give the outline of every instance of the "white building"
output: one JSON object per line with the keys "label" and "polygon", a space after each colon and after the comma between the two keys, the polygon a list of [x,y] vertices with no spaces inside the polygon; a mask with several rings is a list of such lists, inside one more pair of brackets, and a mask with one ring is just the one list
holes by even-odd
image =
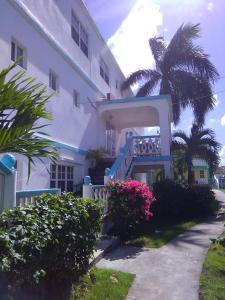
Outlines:
{"label": "white building", "polygon": [[[18,190],[58,187],[64,190],[74,190],[76,185],[82,182],[84,176],[88,174],[88,162],[84,157],[90,148],[106,148],[111,156],[120,157],[114,164],[109,172],[110,176],[114,178],[121,178],[132,175],[132,173],[141,173],[161,167],[167,177],[171,177],[170,146],[171,133],[170,128],[172,116],[170,95],[166,95],[138,98],[132,97],[131,91],[121,92],[120,87],[124,77],[117,63],[100,34],[84,3],[80,0],[0,0],[0,69],[6,67],[19,56],[23,55],[23,60],[18,68],[24,68],[28,75],[49,86],[49,93],[56,91],[55,95],[47,106],[47,110],[53,114],[54,119],[51,124],[45,129],[58,148],[60,157],[58,165],[51,165],[47,160],[45,166],[38,162],[32,172],[28,183],[26,160],[16,154],[18,173],[17,186]],[[135,132],[134,128],[139,132],[150,126],[160,126],[160,136],[136,138],[120,152],[120,148],[126,141],[126,132]],[[46,166],[51,170],[50,175],[46,169]]]}

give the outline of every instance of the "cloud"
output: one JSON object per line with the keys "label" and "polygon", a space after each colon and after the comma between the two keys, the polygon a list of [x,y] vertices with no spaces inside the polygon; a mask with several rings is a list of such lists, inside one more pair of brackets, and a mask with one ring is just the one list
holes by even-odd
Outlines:
{"label": "cloud", "polygon": [[126,76],[133,72],[143,68],[151,68],[154,64],[154,60],[149,47],[148,40],[152,37],[158,34],[158,26],[161,26],[163,23],[163,17],[158,4],[152,3],[148,0],[137,0],[130,12],[114,35],[108,40],[108,44],[110,48],[118,62],[122,70]]}
{"label": "cloud", "polygon": [[209,2],[207,6],[207,10],[210,11],[212,11],[214,7],[214,3],[213,2]]}
{"label": "cloud", "polygon": [[222,126],[225,126],[225,114],[224,114],[221,119],[220,122]]}
{"label": "cloud", "polygon": [[215,123],[216,121],[216,119],[214,118],[210,118],[209,121],[211,123]]}
{"label": "cloud", "polygon": [[224,145],[221,149],[221,152],[220,150],[219,154],[221,158],[224,156],[225,156],[225,147]]}

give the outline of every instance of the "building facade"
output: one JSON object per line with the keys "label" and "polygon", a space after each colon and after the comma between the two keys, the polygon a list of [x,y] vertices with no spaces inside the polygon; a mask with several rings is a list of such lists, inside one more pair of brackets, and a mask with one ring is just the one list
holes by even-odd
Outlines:
{"label": "building facade", "polygon": [[[170,141],[171,137],[170,128],[172,117],[170,97],[166,95],[140,98],[133,98],[131,90],[122,92],[120,87],[125,78],[107,45],[101,36],[83,1],[79,0],[1,0],[0,5],[0,48],[1,52],[0,61],[0,69],[5,68],[18,58],[23,57],[16,70],[25,69],[27,75],[35,78],[48,86],[48,93],[55,93],[46,109],[53,114],[53,120],[45,130],[51,140],[55,142],[59,152],[59,163],[53,166],[47,159],[44,165],[39,162],[32,168],[30,178],[27,183],[27,164],[25,159],[17,154],[17,190],[58,187],[62,190],[73,191],[88,173],[89,164],[85,157],[88,149],[105,148],[110,156],[118,157],[121,147],[126,142],[129,132],[136,133],[142,132],[144,127],[155,126],[160,126],[160,153],[150,151],[151,145],[156,142],[156,138],[146,138],[138,141],[138,148],[142,147],[135,165],[159,165],[166,169],[166,175],[171,176],[170,151]],[[147,151],[147,146],[149,150],[147,155],[142,154]],[[145,160],[143,156],[148,156]]]}

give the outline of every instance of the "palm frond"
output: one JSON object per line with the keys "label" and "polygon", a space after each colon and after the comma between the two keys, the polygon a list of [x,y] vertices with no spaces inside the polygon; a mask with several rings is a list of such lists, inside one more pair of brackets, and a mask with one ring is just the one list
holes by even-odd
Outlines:
{"label": "palm frond", "polygon": [[17,65],[14,64],[8,68],[0,71],[0,149],[0,153],[8,152],[19,153],[27,157],[28,161],[28,175],[30,168],[30,164],[34,164],[34,157],[41,159],[41,158],[46,157],[54,161],[57,159],[57,151],[53,144],[47,139],[41,138],[37,138],[36,134],[40,132],[37,132],[48,124],[38,125],[41,119],[47,120],[51,120],[52,116],[46,111],[45,107],[51,96],[46,93],[47,92],[46,88],[43,84],[37,83],[32,77],[25,77],[24,71],[15,73],[14,75],[10,77],[11,71]]}
{"label": "palm frond", "polygon": [[153,75],[154,77],[157,72],[154,70],[147,69],[145,70],[139,70],[133,73],[122,83],[121,88],[123,90],[124,90],[141,81],[146,80],[150,80]]}
{"label": "palm frond", "polygon": [[161,61],[164,54],[166,50],[166,45],[163,37],[156,37],[149,39],[149,44],[154,58],[157,65],[158,65],[160,61]]}
{"label": "palm frond", "polygon": [[141,97],[151,94],[154,89],[157,85],[160,79],[161,75],[158,72],[154,71],[156,72],[152,72],[151,79],[146,82],[138,91],[136,96],[139,97]]}

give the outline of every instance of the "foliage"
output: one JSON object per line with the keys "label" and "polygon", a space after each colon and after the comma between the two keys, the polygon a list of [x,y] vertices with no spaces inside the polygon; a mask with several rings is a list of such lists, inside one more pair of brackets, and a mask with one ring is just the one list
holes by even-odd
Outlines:
{"label": "foliage", "polygon": [[108,202],[109,202],[109,217],[113,222],[116,230],[119,235],[123,239],[134,233],[139,223],[143,220],[149,220],[153,214],[150,211],[150,204],[152,203],[153,199],[152,195],[147,185],[138,181],[134,180],[127,181],[119,180],[113,180],[115,181],[110,181],[107,185],[110,195]]}
{"label": "foliage", "polygon": [[36,83],[34,78],[29,77],[25,77],[25,71],[20,71],[15,73],[16,64],[14,64],[0,72],[0,153],[11,152],[19,153],[26,156],[28,159],[29,171],[30,173],[30,164],[34,162],[33,158],[37,157],[40,159],[46,157],[55,160],[57,152],[51,141],[37,135],[47,136],[40,130],[47,125],[41,125],[40,120],[51,120],[51,115],[45,109],[46,104],[50,100],[51,96],[46,94],[47,89],[40,83]]}
{"label": "foliage", "polygon": [[[225,266],[225,245],[217,241],[211,245],[204,263],[202,273],[200,279],[200,300],[216,299],[225,300],[225,292],[224,294],[225,288],[224,274]],[[225,238],[225,233],[220,238],[221,240]]]}
{"label": "foliage", "polygon": [[[0,218],[0,294],[9,293],[15,300],[20,299],[36,299],[40,300],[55,299],[67,299],[68,294],[72,284],[76,280],[87,271],[89,264],[89,260],[93,252],[96,234],[100,229],[100,224],[101,208],[95,200],[91,199],[74,198],[73,194],[65,193],[60,196],[54,195],[44,195],[37,199],[34,205],[16,208],[3,212]],[[6,288],[11,287],[8,292]]]}
{"label": "foliage", "polygon": [[150,39],[149,43],[155,62],[156,66],[155,70],[148,69],[136,71],[129,76],[123,84],[121,88],[125,89],[137,83],[143,84],[137,93],[138,97],[149,95],[154,92],[155,89],[159,87],[159,94],[170,94],[172,99],[174,123],[176,124],[179,122],[181,109],[191,106],[194,112],[195,120],[198,124],[203,124],[205,115],[207,111],[212,109],[215,103],[215,99],[213,95],[212,85],[218,77],[218,73],[215,67],[209,59],[209,57],[200,46],[195,45],[194,41],[200,37],[200,25],[185,24],[180,26],[172,38],[168,46],[163,37],[155,37]]}
{"label": "foliage", "polygon": [[71,300],[81,299],[88,300],[100,299],[115,300],[124,300],[128,294],[128,290],[132,283],[134,279],[135,275],[123,272],[121,272],[109,269],[105,269],[93,268],[80,280],[79,286],[76,286],[74,290],[72,295]]}
{"label": "foliage", "polygon": [[155,183],[153,187],[153,194],[157,201],[154,201],[151,206],[151,209],[156,217],[167,218],[182,217],[186,219],[196,217],[202,217],[207,216],[215,212],[217,208],[217,204],[214,193],[208,185],[182,185],[171,180],[166,179],[166,180],[159,182]]}
{"label": "foliage", "polygon": [[220,144],[216,141],[214,132],[210,129],[204,129],[193,123],[190,136],[187,136],[185,132],[181,131],[182,130],[178,131],[173,134],[172,151],[174,153],[178,153],[176,160],[176,164],[179,166],[185,166],[188,170],[188,182],[189,184],[193,183],[192,173],[193,159],[195,158],[199,158],[205,161],[209,165],[210,177],[216,170],[220,160],[219,153],[220,148]]}
{"label": "foliage", "polygon": [[99,148],[97,149],[89,149],[86,155],[86,159],[89,160],[94,160],[95,162],[96,163],[97,163],[103,158],[106,153],[106,150],[103,148]]}

